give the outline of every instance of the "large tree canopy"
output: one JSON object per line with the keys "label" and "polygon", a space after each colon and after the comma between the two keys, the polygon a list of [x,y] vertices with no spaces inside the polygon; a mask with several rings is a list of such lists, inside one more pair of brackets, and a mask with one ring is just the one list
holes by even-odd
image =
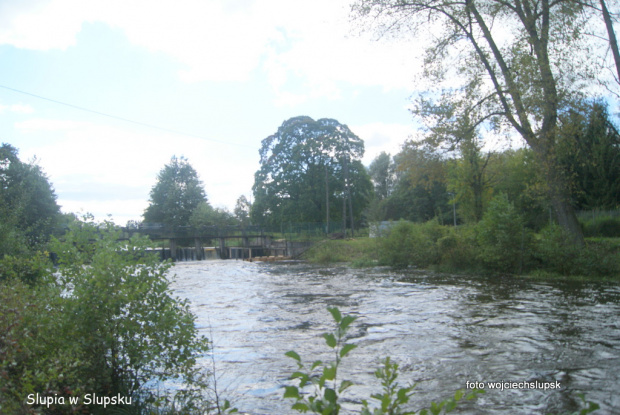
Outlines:
{"label": "large tree canopy", "polygon": [[418,100],[414,112],[426,121],[432,135],[439,140],[459,140],[453,126],[459,128],[462,116],[471,121],[472,129],[484,125],[500,130],[506,127],[516,130],[532,149],[545,176],[549,195],[560,224],[572,233],[575,242],[582,244],[583,238],[571,204],[568,181],[558,164],[556,154],[556,139],[558,115],[577,92],[580,82],[596,75],[589,60],[593,55],[585,33],[595,15],[583,3],[571,0],[550,1],[518,0],[509,2],[498,0],[358,0],[352,8],[357,16],[378,23],[381,32],[411,30],[420,36],[429,33],[425,61],[425,73],[437,87]]}
{"label": "large tree canopy", "polygon": [[202,203],[207,203],[207,199],[203,185],[196,171],[185,158],[173,156],[170,162],[159,172],[156,183],[150,193],[150,204],[144,213],[144,221],[165,224],[171,226],[186,226],[190,224],[190,218],[195,209]]}
{"label": "large tree canopy", "polygon": [[25,163],[19,160],[17,149],[8,144],[3,144],[0,148],[0,219],[0,258],[5,254],[15,254],[28,249],[35,248],[49,239],[59,215],[59,207],[56,202],[56,196],[54,190],[42,170],[34,163]]}
{"label": "large tree canopy", "polygon": [[[254,202],[252,206],[252,222],[268,225],[275,225],[285,222],[321,222],[342,219],[343,214],[352,217],[359,218],[372,188],[368,175],[360,160],[364,153],[364,142],[346,126],[333,119],[323,119],[315,120],[304,115],[286,120],[278,129],[276,133],[264,139],[260,151],[260,169],[255,173],[254,194]],[[348,211],[342,208],[346,200],[350,201]]]}

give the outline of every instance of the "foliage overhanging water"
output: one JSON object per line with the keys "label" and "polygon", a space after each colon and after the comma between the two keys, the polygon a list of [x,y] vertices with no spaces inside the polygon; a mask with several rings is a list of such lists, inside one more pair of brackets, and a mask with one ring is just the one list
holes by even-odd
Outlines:
{"label": "foliage overhanging water", "polygon": [[[282,399],[283,388],[296,365],[283,354],[295,349],[305,361],[332,359],[321,335],[333,328],[327,306],[338,306],[342,312],[359,316],[350,331],[359,347],[344,360],[340,377],[353,380],[356,385],[343,394],[345,413],[359,412],[361,400],[380,390],[379,381],[372,375],[383,357],[389,356],[401,366],[400,383],[418,382],[412,408],[418,408],[450,396],[456,389],[466,389],[466,382],[551,382],[560,381],[561,390],[512,389],[501,391],[488,389],[473,405],[465,405],[456,413],[497,414],[562,413],[577,410],[577,393],[585,393],[587,399],[601,404],[601,414],[620,410],[620,400],[616,392],[620,379],[620,285],[611,283],[534,282],[522,279],[453,276],[406,272],[398,273],[382,268],[358,270],[345,267],[322,267],[299,263],[264,264],[229,261],[178,263],[173,269],[176,279],[172,286],[176,294],[191,301],[201,332],[215,342],[216,375],[220,394],[240,410],[253,414],[296,413],[290,410],[291,401]],[[204,359],[205,366],[210,367],[210,360]]]}

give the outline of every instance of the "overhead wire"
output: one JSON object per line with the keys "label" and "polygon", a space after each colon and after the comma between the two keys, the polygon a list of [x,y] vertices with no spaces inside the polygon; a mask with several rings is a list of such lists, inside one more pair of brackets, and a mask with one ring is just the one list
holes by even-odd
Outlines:
{"label": "overhead wire", "polygon": [[24,91],[3,85],[0,85],[1,88],[43,100],[75,109],[118,120],[149,128],[182,135],[205,140],[222,144],[231,145],[249,148],[255,148],[250,146],[238,143],[209,138],[190,133],[180,131],[158,126],[151,124],[133,120],[115,115],[110,114],[65,102]]}

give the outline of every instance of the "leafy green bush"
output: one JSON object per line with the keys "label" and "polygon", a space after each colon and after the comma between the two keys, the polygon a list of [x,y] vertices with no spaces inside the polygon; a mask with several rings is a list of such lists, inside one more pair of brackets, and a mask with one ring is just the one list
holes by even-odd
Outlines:
{"label": "leafy green bush", "polygon": [[381,262],[396,268],[404,268],[410,265],[414,265],[420,267],[426,267],[433,264],[438,264],[440,257],[440,253],[436,242],[445,234],[444,228],[436,220],[432,220],[423,224],[418,224],[402,221],[396,224],[390,231],[388,235],[381,240],[379,252]]}
{"label": "leafy green bush", "polygon": [[[17,278],[0,282],[0,414],[32,413],[33,408],[27,405],[28,396],[38,393],[49,397],[57,394],[62,396],[81,395],[89,385],[88,379],[80,377],[79,368],[83,363],[79,351],[79,345],[66,336],[69,320],[62,310],[60,292],[56,287],[44,286],[32,287]],[[76,413],[81,408],[62,405],[51,405],[50,410],[55,414]]]}
{"label": "leafy green bush", "polygon": [[361,267],[374,265],[374,260],[378,258],[377,251],[377,244],[375,238],[357,238],[345,240],[324,240],[316,244],[303,254],[303,258],[311,263],[324,264],[339,262],[355,262]]}
{"label": "leafy green bush", "polygon": [[[0,414],[40,412],[40,404],[25,405],[25,397],[32,393],[49,396],[90,393],[108,397],[117,395],[140,400],[149,405],[156,405],[161,397],[145,388],[146,382],[160,382],[172,379],[188,386],[178,392],[195,408],[206,395],[207,379],[196,364],[196,359],[208,350],[207,339],[198,335],[194,316],[190,311],[188,302],[171,296],[167,274],[171,264],[161,261],[154,255],[147,253],[148,240],[136,237],[124,242],[117,241],[119,234],[111,223],[100,224],[89,220],[75,223],[61,240],[55,239],[51,245],[58,258],[58,269],[41,278],[11,278],[0,282],[0,354]],[[106,409],[96,404],[83,409],[66,403],[49,410],[56,415],[85,410],[95,414]],[[15,265],[21,262],[10,259],[5,263]],[[34,283],[28,287],[21,279]],[[125,410],[120,404],[114,410]]]}
{"label": "leafy green bush", "polygon": [[541,231],[535,245],[534,255],[539,264],[539,268],[549,272],[566,276],[574,275],[591,276],[618,276],[620,272],[620,254],[617,247],[604,241],[588,241],[586,246],[581,248],[571,243],[571,239],[564,229],[556,225],[551,225]]}
{"label": "leafy green bush", "polygon": [[477,225],[477,241],[479,249],[479,257],[487,269],[495,271],[514,273],[519,272],[523,263],[528,261],[528,255],[530,251],[531,239],[529,233],[525,230],[522,218],[505,194],[500,194],[492,199],[482,219]]}
{"label": "leafy green bush", "polygon": [[572,240],[564,229],[557,225],[551,225],[544,228],[539,234],[535,247],[535,257],[540,261],[540,265],[544,270],[565,275],[571,275],[575,273],[579,267],[579,261],[581,254],[581,249],[571,242]]}
{"label": "leafy green bush", "polygon": [[0,281],[18,279],[30,285],[33,285],[49,274],[49,270],[52,265],[48,258],[48,253],[37,252],[33,254],[25,257],[11,256],[8,255],[0,260]]}
{"label": "leafy green bush", "polygon": [[451,272],[465,270],[474,270],[480,268],[480,264],[477,258],[478,253],[475,230],[475,227],[464,225],[457,228],[449,227],[446,235],[437,241],[438,249],[441,257],[439,266],[441,270]]}
{"label": "leafy green bush", "polygon": [[[128,242],[117,242],[119,234],[110,223],[97,224],[93,222],[85,222],[71,230],[62,240],[53,240],[52,249],[58,254],[62,287],[71,293],[66,299],[65,310],[72,318],[72,332],[69,338],[79,342],[86,363],[81,368],[84,378],[93,379],[93,392],[112,394],[120,393],[130,395],[136,392],[147,382],[179,377],[193,380],[196,356],[208,351],[207,339],[198,336],[188,302],[170,296],[167,274],[171,264],[167,262],[160,262],[156,256],[145,253],[149,240],[135,236]],[[89,240],[87,246],[78,242]]]}

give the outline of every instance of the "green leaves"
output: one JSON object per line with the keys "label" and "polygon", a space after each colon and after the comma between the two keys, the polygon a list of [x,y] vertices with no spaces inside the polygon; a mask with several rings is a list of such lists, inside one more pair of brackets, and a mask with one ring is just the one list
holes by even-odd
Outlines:
{"label": "green leaves", "polygon": [[333,333],[326,333],[322,336],[324,336],[326,343],[330,348],[335,348],[337,345],[337,340]]}
{"label": "green leaves", "polygon": [[301,359],[299,355],[294,351],[289,351],[285,353],[285,356],[287,356],[294,359],[299,363],[301,363]]}
{"label": "green leaves", "polygon": [[353,344],[345,344],[340,351],[339,354],[341,358],[345,357],[349,352],[357,347],[357,345]]}
{"label": "green leaves", "polygon": [[282,222],[319,222],[325,220],[326,216],[337,219],[341,213],[339,209],[333,209],[330,213],[328,206],[336,206],[337,201],[341,203],[345,187],[344,163],[348,165],[349,178],[348,182],[352,192],[354,215],[359,216],[367,203],[367,195],[372,192],[372,183],[361,161],[364,151],[364,142],[346,126],[333,119],[323,119],[315,120],[305,115],[285,120],[275,133],[263,140],[260,150],[260,168],[255,174],[253,190],[252,220],[263,225],[278,225]]}
{"label": "green leaves", "polygon": [[173,156],[169,163],[159,172],[156,183],[151,190],[149,204],[144,214],[144,221],[149,222],[162,223],[173,226],[187,226],[193,211],[202,203],[208,203],[203,184],[198,177],[197,173],[185,158]]}
{"label": "green leaves", "polygon": [[485,393],[485,390],[481,389],[472,389],[469,393],[465,394],[463,390],[457,390],[454,395],[454,397],[448,398],[438,403],[432,402],[429,408],[426,408],[420,411],[419,415],[426,415],[430,414],[435,415],[452,412],[457,406],[458,402],[464,398],[467,400],[471,400],[477,397],[477,395]]}
{"label": "green leaves", "polygon": [[286,398],[300,399],[299,391],[297,387],[293,386],[287,386],[286,385],[285,390],[283,397]]}
{"label": "green leaves", "polygon": [[342,316],[339,309],[337,307],[333,307],[333,308],[328,307],[327,310],[329,311],[336,323],[340,323],[342,319]]}
{"label": "green leaves", "polygon": [[[284,398],[296,399],[292,409],[302,412],[310,411],[324,415],[337,415],[341,407],[338,400],[340,394],[354,384],[350,381],[344,379],[339,386],[337,381],[338,369],[342,358],[346,356],[357,345],[343,343],[348,329],[356,318],[348,315],[343,316],[337,307],[327,308],[336,324],[333,332],[323,334],[327,346],[335,351],[335,361],[325,364],[321,360],[314,361],[309,369],[305,367],[300,356],[294,351],[289,351],[284,354],[297,362],[299,370],[291,374],[291,379],[298,380],[298,386],[285,386]],[[315,388],[313,395],[304,395],[300,390],[309,384],[313,384]]]}

